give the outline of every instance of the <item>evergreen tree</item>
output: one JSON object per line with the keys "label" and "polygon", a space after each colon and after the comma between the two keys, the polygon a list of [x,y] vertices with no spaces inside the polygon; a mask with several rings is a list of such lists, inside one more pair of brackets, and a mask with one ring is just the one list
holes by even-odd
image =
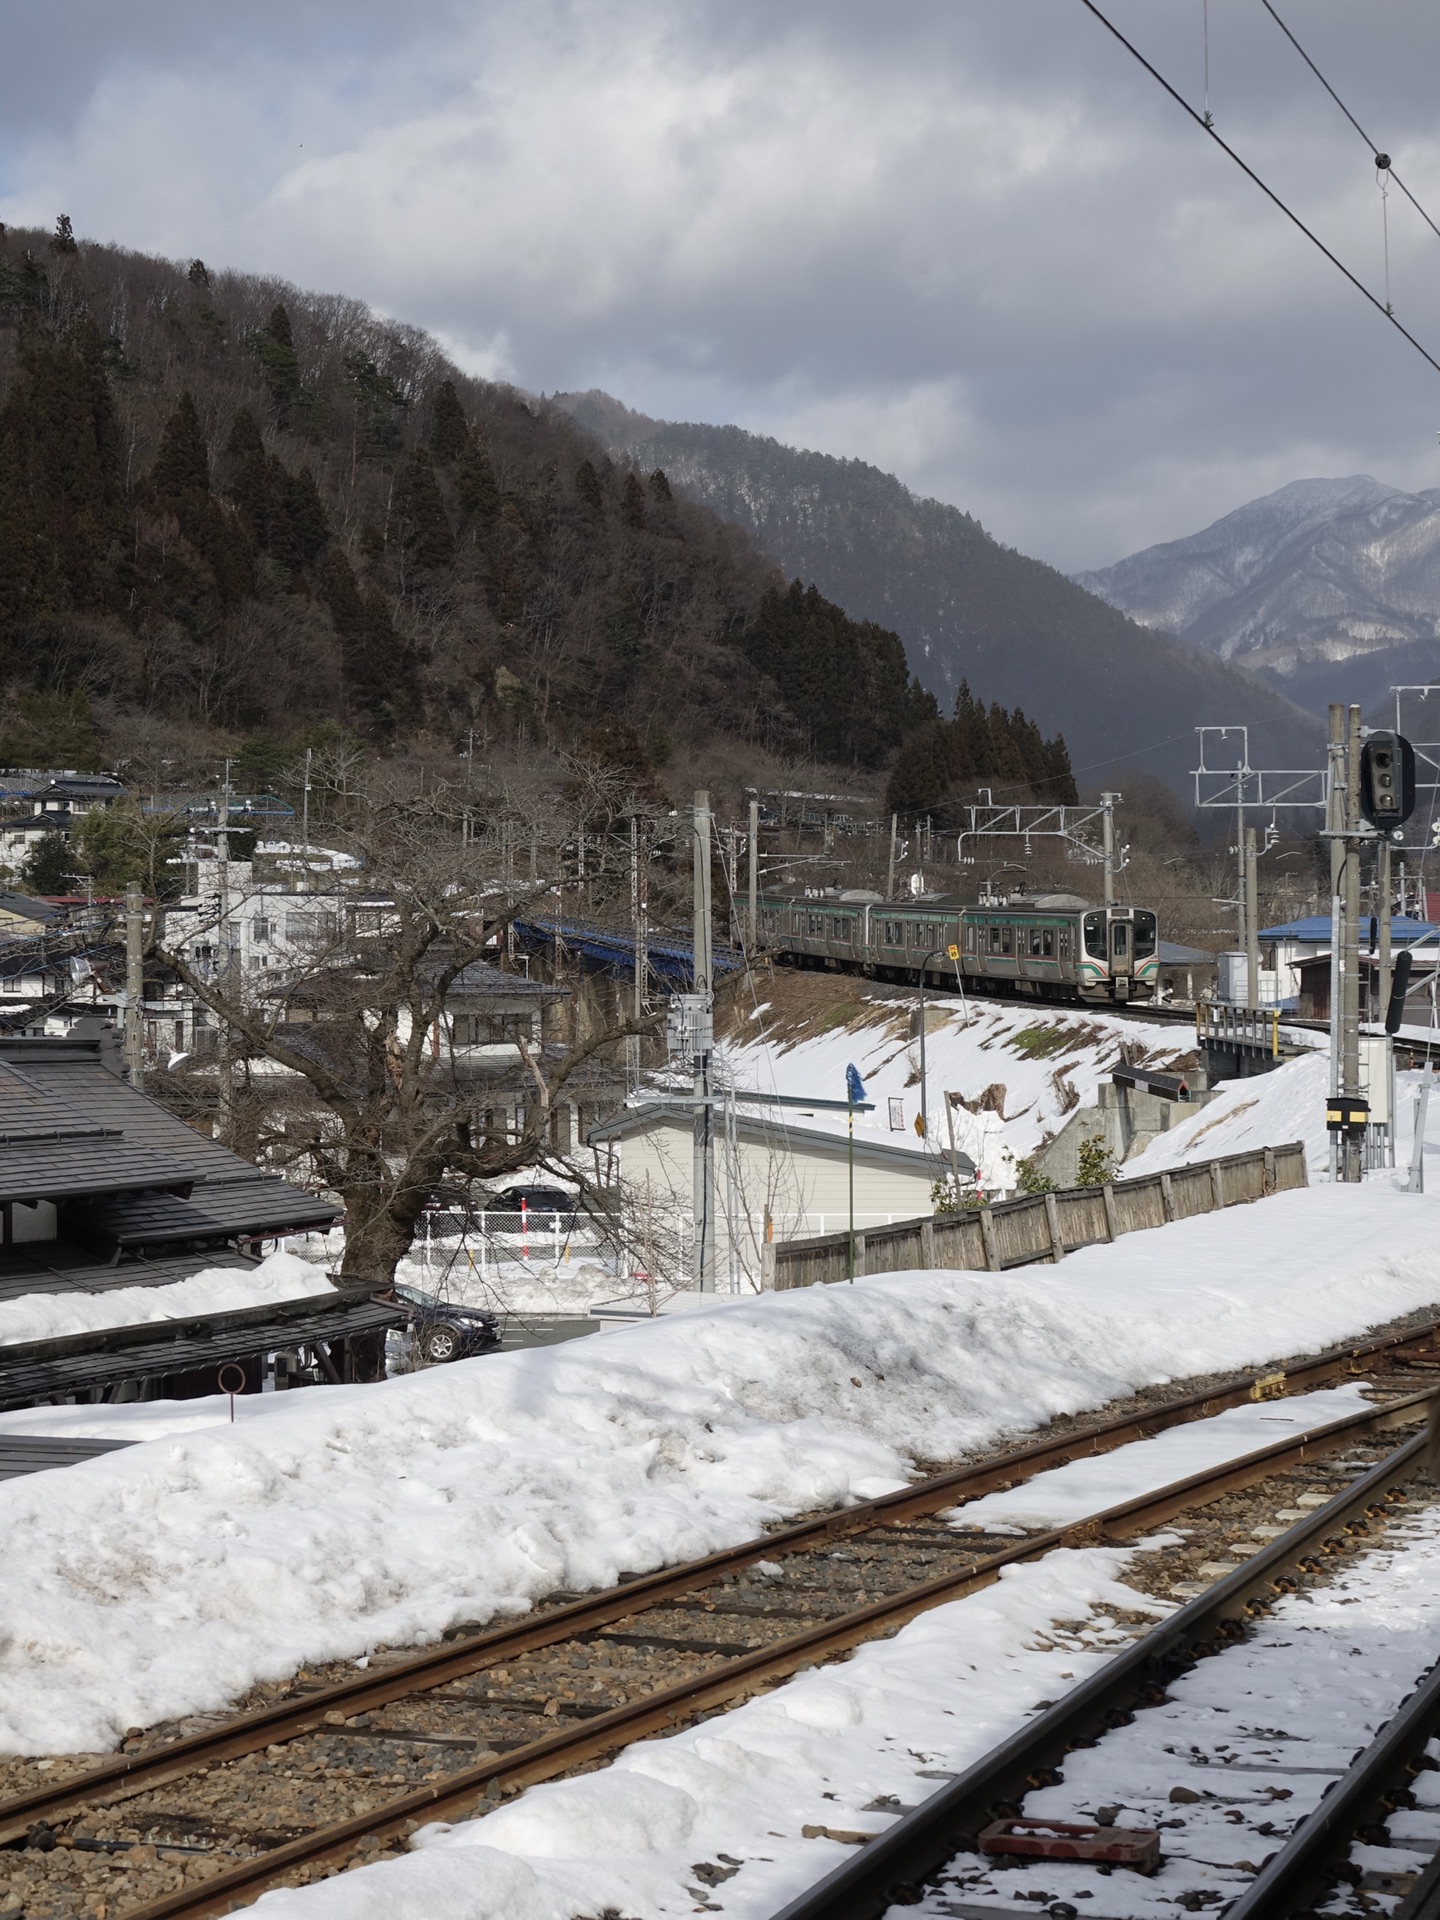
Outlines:
{"label": "evergreen tree", "polygon": [[320,587],[328,605],[340,646],[346,702],[352,715],[376,738],[389,740],[402,727],[413,723],[420,711],[417,661],[414,648],[396,632],[387,602],[373,587],[362,593],[344,553],[333,546],[320,568]]}
{"label": "evergreen tree", "polygon": [[32,894],[55,896],[73,893],[77,871],[76,858],[64,833],[56,831],[42,834],[27,854],[21,870],[23,884]]}
{"label": "evergreen tree", "polygon": [[71,217],[67,214],[62,214],[58,217],[55,230],[49,241],[50,249],[58,255],[72,255],[78,253],[78,244],[74,235]]}
{"label": "evergreen tree", "polygon": [[396,508],[401,537],[407,557],[415,567],[426,569],[444,566],[454,557],[454,543],[430,454],[425,448],[417,447],[412,452],[397,490]]}
{"label": "evergreen tree", "polygon": [[663,469],[656,468],[649,477],[649,486],[651,497],[658,503],[670,503],[673,499],[673,493],[668,478]]}
{"label": "evergreen tree", "polygon": [[191,261],[187,273],[187,280],[192,284],[208,290],[211,284],[209,273],[202,259],[196,258]]}
{"label": "evergreen tree", "polygon": [[277,303],[271,314],[265,331],[252,337],[251,345],[268,385],[280,424],[288,427],[304,397],[299,361],[294,345],[290,316],[283,303]]}
{"label": "evergreen tree", "polygon": [[181,394],[178,405],[165,424],[152,475],[152,484],[157,495],[173,503],[183,502],[190,495],[208,495],[210,490],[208,450],[192,393],[187,390]]}
{"label": "evergreen tree", "polygon": [[446,380],[438,390],[434,402],[430,435],[430,450],[435,461],[442,466],[448,466],[463,455],[469,445],[470,433],[465,414],[452,381]]}
{"label": "evergreen tree", "polygon": [[623,519],[627,525],[637,530],[642,530],[646,522],[646,506],[644,489],[636,475],[632,472],[626,475],[623,491],[621,511]]}
{"label": "evergreen tree", "polygon": [[587,459],[582,461],[576,471],[575,482],[576,494],[585,507],[597,515],[604,512],[604,496],[599,476],[593,463]]}
{"label": "evergreen tree", "polygon": [[455,492],[465,519],[483,523],[492,521],[498,517],[501,507],[500,495],[486,452],[473,435],[455,471]]}

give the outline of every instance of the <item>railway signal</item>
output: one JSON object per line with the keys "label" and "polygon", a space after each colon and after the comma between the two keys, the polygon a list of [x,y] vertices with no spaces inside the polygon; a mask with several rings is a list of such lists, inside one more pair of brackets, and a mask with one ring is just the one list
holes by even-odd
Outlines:
{"label": "railway signal", "polygon": [[1364,741],[1360,753],[1359,806],[1364,821],[1381,832],[1397,832],[1410,817],[1415,806],[1416,760],[1414,746],[1403,736],[1388,730],[1372,730]]}

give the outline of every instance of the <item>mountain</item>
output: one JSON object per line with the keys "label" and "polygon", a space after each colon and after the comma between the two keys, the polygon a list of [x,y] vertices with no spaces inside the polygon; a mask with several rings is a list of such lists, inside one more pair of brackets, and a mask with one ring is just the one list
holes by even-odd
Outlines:
{"label": "mountain", "polygon": [[464,377],[429,336],[337,296],[80,241],[63,221],[55,234],[0,228],[0,763],[83,765],[150,758],[173,780],[232,758],[257,778],[270,747],[289,751],[340,728],[382,751],[502,743],[531,761],[536,747],[625,769],[721,747],[727,767],[758,754],[883,771],[911,731],[935,720],[934,700],[911,680],[899,638],[791,586],[741,529],[610,460],[573,419],[511,388]]}
{"label": "mountain", "polygon": [[787,574],[812,582],[856,619],[875,621],[900,633],[912,672],[949,710],[963,680],[984,698],[1019,707],[1047,734],[1062,732],[1081,787],[1122,782],[1127,768],[1154,772],[1179,792],[1188,792],[1197,724],[1249,723],[1253,750],[1275,764],[1304,764],[1319,754],[1321,734],[1313,719],[1272,687],[1243,670],[1139,624],[1047,565],[1002,546],[963,510],[910,493],[897,478],[863,462],[792,449],[735,427],[665,423],[631,411],[605,393],[551,395],[551,401],[642,471],[661,468],[676,491],[742,525]]}
{"label": "mountain", "polygon": [[1106,569],[1076,576],[1077,582],[1144,625],[1171,631],[1222,659],[1250,667],[1301,704],[1320,712],[1332,700],[1357,701],[1368,710],[1383,706],[1388,686],[1440,678],[1440,489],[1410,495],[1365,475],[1298,481],[1241,507],[1194,536],[1144,549]]}

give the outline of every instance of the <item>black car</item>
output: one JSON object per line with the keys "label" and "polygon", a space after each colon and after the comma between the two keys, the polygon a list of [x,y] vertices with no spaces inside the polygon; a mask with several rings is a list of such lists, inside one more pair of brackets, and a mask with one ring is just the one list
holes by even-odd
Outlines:
{"label": "black car", "polygon": [[576,1196],[557,1188],[537,1185],[519,1185],[505,1189],[488,1201],[484,1210],[487,1221],[503,1228],[518,1227],[521,1219],[529,1215],[544,1215],[547,1222],[555,1215],[572,1216],[576,1210]]}
{"label": "black car", "polygon": [[397,1283],[392,1289],[397,1299],[412,1310],[407,1330],[414,1348],[427,1364],[438,1364],[492,1350],[501,1343],[500,1323],[496,1315],[481,1309],[441,1300],[417,1287]]}

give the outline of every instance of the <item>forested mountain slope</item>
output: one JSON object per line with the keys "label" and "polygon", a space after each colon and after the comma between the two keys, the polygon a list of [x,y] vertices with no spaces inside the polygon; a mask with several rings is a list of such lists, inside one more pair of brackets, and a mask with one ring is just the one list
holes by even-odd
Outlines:
{"label": "forested mountain slope", "polygon": [[557,749],[615,722],[651,756],[719,739],[847,766],[883,770],[912,729],[935,719],[935,703],[912,682],[898,638],[787,584],[745,531],[670,491],[663,474],[616,465],[568,416],[505,387],[464,378],[422,331],[381,320],[356,301],[79,242],[63,221],[54,234],[0,231],[0,679],[6,692],[0,761],[82,763],[115,757],[138,732],[217,745],[340,724],[383,748],[428,737],[446,752],[462,741],[528,740]]}
{"label": "forested mountain slope", "polygon": [[675,489],[749,530],[788,574],[813,581],[853,617],[877,621],[900,632],[912,670],[948,711],[962,681],[990,699],[1021,707],[1046,732],[1063,732],[1080,784],[1122,780],[1126,767],[1153,771],[1183,790],[1197,724],[1249,722],[1254,754],[1303,765],[1319,750],[1320,732],[1310,718],[1264,682],[1167,636],[1147,630],[1048,566],[999,545],[969,514],[912,494],[896,479],[863,462],[795,450],[736,428],[659,422],[631,412],[605,393],[554,395],[554,400],[622,456],[664,467]]}

